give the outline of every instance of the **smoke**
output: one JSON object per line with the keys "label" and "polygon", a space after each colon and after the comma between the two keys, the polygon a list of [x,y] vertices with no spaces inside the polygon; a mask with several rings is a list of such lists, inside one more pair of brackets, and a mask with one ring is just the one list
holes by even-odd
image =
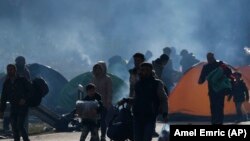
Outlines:
{"label": "smoke", "polygon": [[79,74],[90,70],[93,64],[99,60],[107,61],[112,55],[119,55],[128,60],[136,51],[144,52],[151,49],[156,59],[162,52],[162,48],[166,46],[172,46],[176,47],[178,52],[182,49],[186,48],[200,59],[205,59],[206,52],[211,51],[215,52],[217,58],[233,64],[241,65],[246,64],[245,59],[240,57],[244,53],[244,47],[249,45],[250,29],[249,31],[250,17],[249,10],[250,2],[247,0],[189,0],[187,1],[175,0],[92,0],[31,0],[0,0],[0,70],[4,70],[6,65],[13,62],[16,56],[21,55],[25,56],[28,63],[32,63],[36,62],[50,66],[62,72],[67,78],[71,78]]}
{"label": "smoke", "polygon": [[250,54],[250,48],[248,47],[244,47],[245,52],[246,54]]}

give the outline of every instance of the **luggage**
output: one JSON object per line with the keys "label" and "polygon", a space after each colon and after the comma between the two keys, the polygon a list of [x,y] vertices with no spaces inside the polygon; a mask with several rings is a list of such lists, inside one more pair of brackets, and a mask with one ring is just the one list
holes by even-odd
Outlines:
{"label": "luggage", "polygon": [[[132,113],[129,106],[125,106],[123,105],[121,109],[119,109],[119,111],[117,115],[115,115],[111,121],[108,126],[107,135],[111,140],[116,141],[124,141],[128,139],[133,140],[133,120]],[[120,107],[116,107],[118,108]]]}
{"label": "luggage", "polygon": [[40,105],[42,101],[42,98],[46,96],[49,92],[49,88],[47,82],[42,78],[36,78],[32,80],[32,90],[33,90],[30,97],[29,98],[28,103],[29,107],[36,107]]}

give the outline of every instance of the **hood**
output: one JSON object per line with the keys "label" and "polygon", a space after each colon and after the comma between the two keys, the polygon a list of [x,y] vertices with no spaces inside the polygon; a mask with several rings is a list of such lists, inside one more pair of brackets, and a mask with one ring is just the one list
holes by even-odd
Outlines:
{"label": "hood", "polygon": [[99,65],[101,67],[102,71],[102,75],[106,75],[107,74],[107,70],[106,63],[103,61],[98,61],[97,64],[94,65]]}

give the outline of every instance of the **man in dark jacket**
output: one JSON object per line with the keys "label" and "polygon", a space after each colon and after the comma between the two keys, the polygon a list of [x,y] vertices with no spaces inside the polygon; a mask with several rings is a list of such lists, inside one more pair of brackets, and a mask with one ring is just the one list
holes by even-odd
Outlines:
{"label": "man in dark jacket", "polygon": [[[19,77],[23,77],[27,79],[29,81],[31,81],[30,72],[26,64],[26,60],[25,57],[21,56],[17,56],[19,57],[16,57],[15,62],[16,69],[16,73]],[[25,120],[25,127],[27,130],[28,132],[28,115]],[[29,116],[29,113],[28,114]]]}
{"label": "man in dark jacket", "polygon": [[134,63],[134,68],[129,70],[130,75],[129,80],[130,84],[130,88],[129,97],[133,97],[134,95],[134,88],[136,83],[139,79],[139,72],[140,64],[144,62],[145,60],[145,56],[141,53],[136,53],[133,55]]}
{"label": "man in dark jacket", "polygon": [[27,131],[24,126],[25,122],[25,118],[27,117],[28,109],[27,100],[29,97],[32,90],[32,87],[30,81],[23,77],[19,77],[16,73],[16,69],[15,65],[11,64],[10,63],[7,67],[7,77],[3,85],[2,95],[1,99],[0,116],[2,117],[4,111],[6,107],[6,102],[9,101],[11,106],[10,111],[11,124],[13,132],[14,137],[14,141],[20,141],[20,132],[23,139],[25,141],[29,141],[28,135]]}
{"label": "man in dark jacket", "polygon": [[165,54],[163,54],[159,57],[161,58],[158,58],[152,62],[153,67],[156,75],[158,79],[162,79],[161,74],[162,76],[162,70],[163,72],[164,66],[168,63],[169,57],[169,56]]}
{"label": "man in dark jacket", "polygon": [[[210,102],[211,118],[211,123],[214,124],[223,124],[224,114],[224,104],[225,92],[224,90],[217,92],[214,89],[212,84],[208,80],[208,93]],[[215,58],[213,53],[208,53],[207,55],[207,59],[208,63],[207,64],[203,66],[199,79],[198,83],[201,84],[202,84],[206,81],[209,74],[222,65],[225,66],[222,62],[217,62]],[[225,69],[224,73],[228,78],[231,74],[231,70],[229,69]]]}
{"label": "man in dark jacket", "polygon": [[140,66],[140,78],[138,82],[136,82],[135,87],[135,95],[133,99],[133,103],[134,125],[134,140],[137,141],[151,141],[153,136],[155,121],[156,123],[156,118],[159,113],[163,114],[163,118],[166,120],[168,112],[168,108],[166,92],[165,92],[163,84],[160,80],[156,79],[153,75],[153,68],[152,64],[148,63],[142,63]]}

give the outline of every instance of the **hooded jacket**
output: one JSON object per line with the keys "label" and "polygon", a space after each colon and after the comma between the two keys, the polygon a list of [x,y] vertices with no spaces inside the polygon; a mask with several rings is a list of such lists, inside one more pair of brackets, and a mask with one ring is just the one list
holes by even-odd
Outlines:
{"label": "hooded jacket", "polygon": [[96,90],[102,97],[104,107],[109,108],[111,106],[112,102],[112,82],[110,76],[107,75],[107,68],[105,62],[101,61],[100,61],[95,65],[99,65],[100,66],[102,70],[102,74],[99,76],[98,77],[94,75],[94,77],[92,81],[96,86]]}

